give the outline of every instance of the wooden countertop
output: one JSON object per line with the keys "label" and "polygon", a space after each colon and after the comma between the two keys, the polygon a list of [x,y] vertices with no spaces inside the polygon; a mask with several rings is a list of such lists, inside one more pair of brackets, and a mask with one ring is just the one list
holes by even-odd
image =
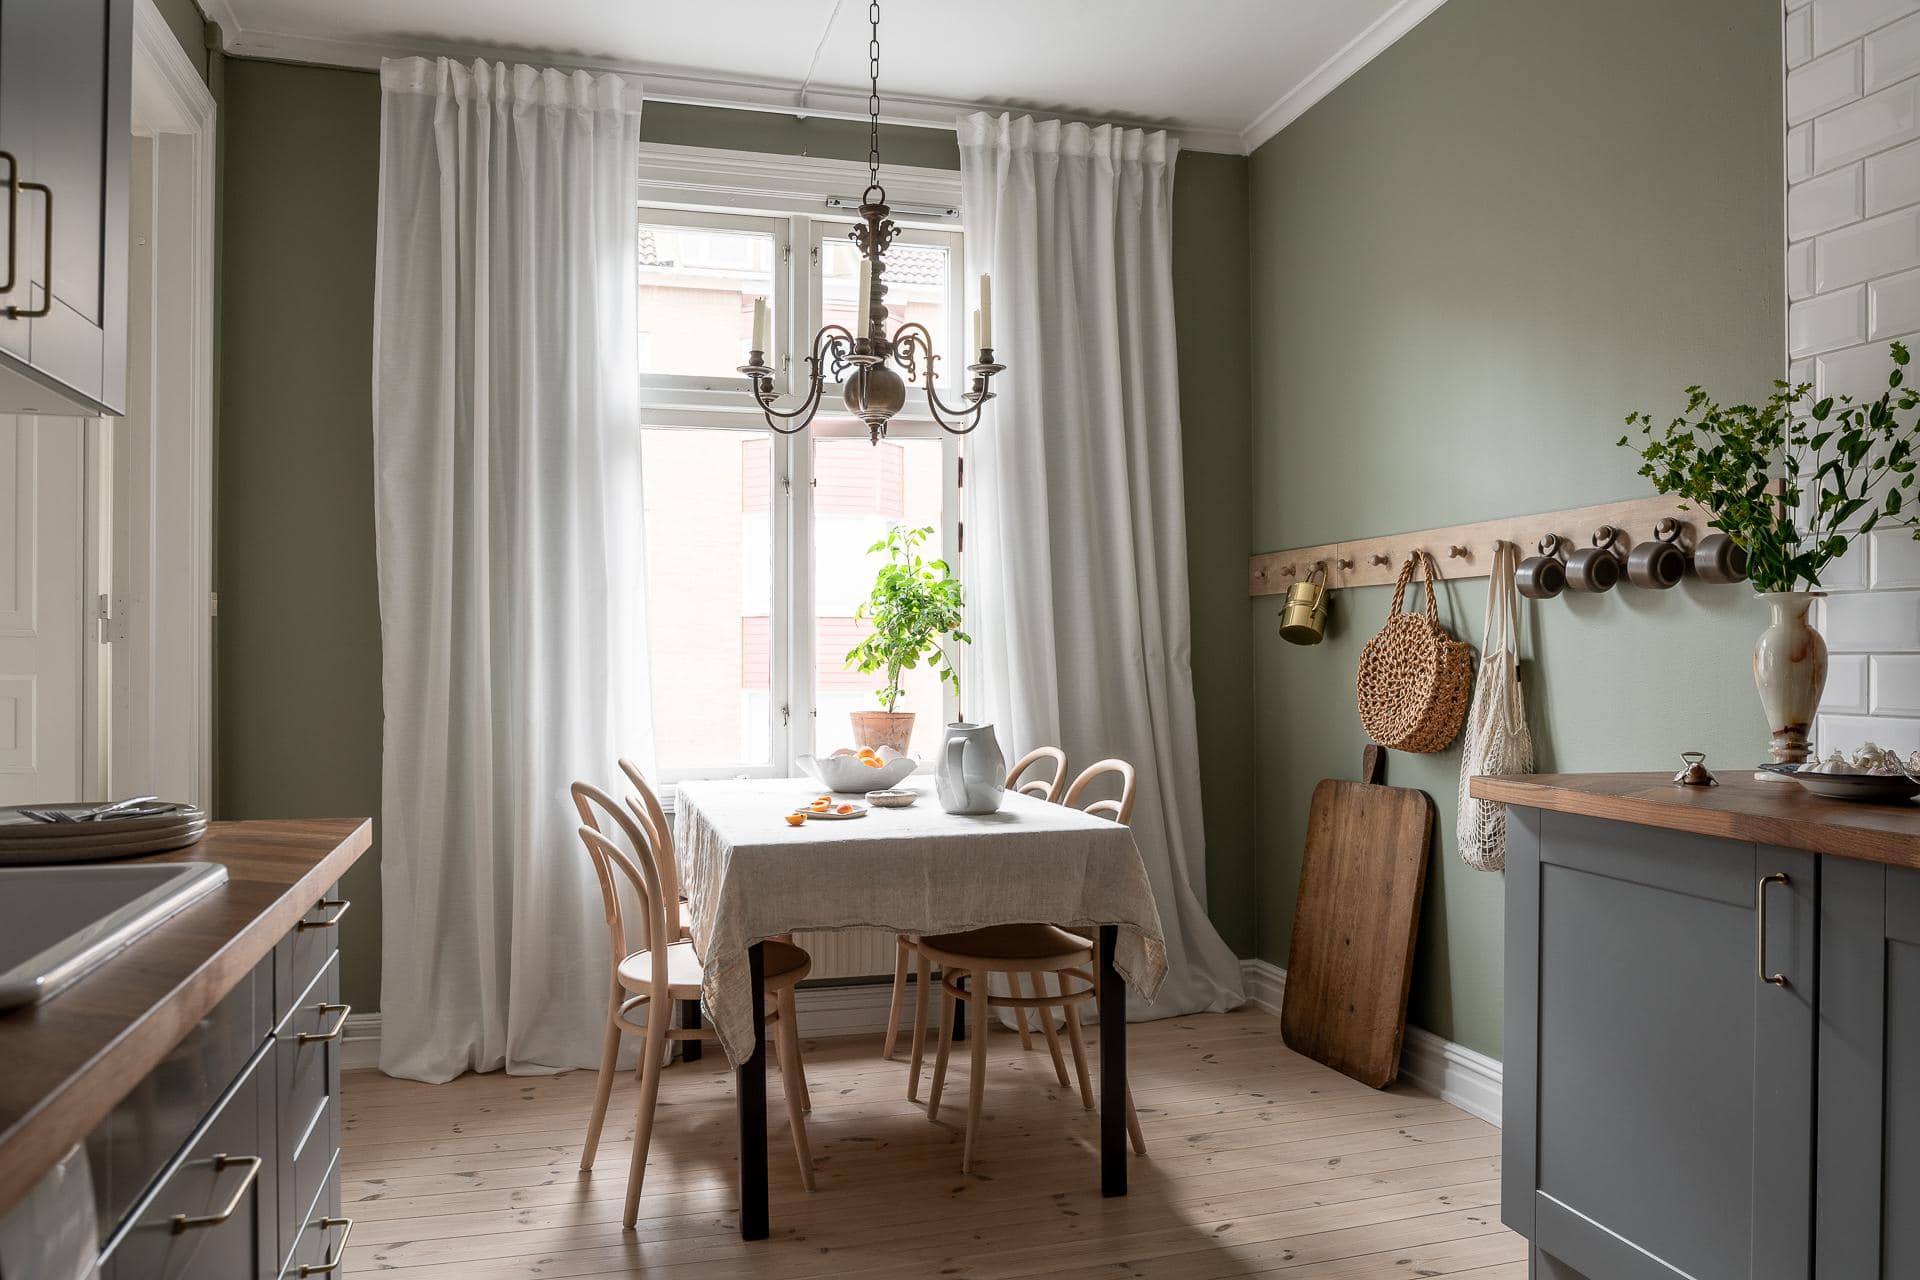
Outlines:
{"label": "wooden countertop", "polygon": [[1793,783],[1756,781],[1749,771],[1720,770],[1720,785],[1708,788],[1675,786],[1671,774],[1540,774],[1472,778],[1471,795],[1484,800],[1860,859],[1909,868],[1920,868],[1920,803],[1889,805],[1855,803],[1816,796]]}
{"label": "wooden countertop", "polygon": [[202,841],[181,851],[130,861],[161,862],[205,861],[225,864],[230,879],[43,1004],[0,1014],[0,1217],[10,1211],[47,1170],[93,1130],[253,968],[371,844],[369,819],[216,822]]}

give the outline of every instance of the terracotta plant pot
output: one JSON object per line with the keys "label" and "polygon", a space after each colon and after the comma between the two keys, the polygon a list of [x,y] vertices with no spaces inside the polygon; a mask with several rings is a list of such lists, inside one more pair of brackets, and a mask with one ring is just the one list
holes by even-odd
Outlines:
{"label": "terracotta plant pot", "polygon": [[850,714],[854,739],[856,747],[889,747],[902,755],[907,754],[916,713],[904,713],[880,711],[857,711]]}

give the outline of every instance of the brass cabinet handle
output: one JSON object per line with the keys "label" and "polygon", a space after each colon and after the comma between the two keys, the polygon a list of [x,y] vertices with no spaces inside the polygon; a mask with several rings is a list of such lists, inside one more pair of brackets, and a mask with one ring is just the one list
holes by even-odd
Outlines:
{"label": "brass cabinet handle", "polygon": [[1772,884],[1789,885],[1791,879],[1784,873],[1772,873],[1760,879],[1756,889],[1756,967],[1758,976],[1763,983],[1784,987],[1790,984],[1783,972],[1768,974],[1766,964],[1767,917],[1767,887]]}
{"label": "brass cabinet handle", "polygon": [[298,1033],[295,1038],[297,1044],[338,1040],[342,1036],[352,1007],[348,1004],[323,1003],[316,1006],[316,1012],[323,1014],[333,1012],[339,1015],[332,1029],[328,1032]]}
{"label": "brass cabinet handle", "polygon": [[327,908],[334,908],[333,914],[326,918],[314,920],[302,920],[296,924],[296,931],[336,927],[352,905],[350,900],[333,900],[323,899],[316,904],[314,909]]}
{"label": "brass cabinet handle", "polygon": [[323,1264],[301,1264],[296,1274],[300,1277],[335,1273],[341,1265],[345,1249],[354,1225],[353,1218],[330,1218],[324,1217],[311,1224],[325,1230],[335,1227],[343,1228],[341,1236],[333,1248],[333,1261]]}
{"label": "brass cabinet handle", "polygon": [[231,1156],[223,1153],[213,1156],[213,1166],[215,1171],[244,1164],[248,1166],[246,1174],[225,1207],[217,1214],[201,1216],[175,1215],[172,1219],[172,1231],[176,1234],[194,1229],[217,1226],[226,1222],[236,1213],[257,1178],[263,1163],[260,1156]]}
{"label": "brass cabinet handle", "polygon": [[[10,305],[3,310],[7,319],[42,318],[51,312],[53,296],[51,286],[53,226],[53,194],[46,184],[28,181],[14,181],[9,184],[14,190],[10,197],[17,213],[17,190],[31,190],[41,192],[45,205],[43,254],[45,266],[42,303],[38,308],[22,308]],[[9,280],[13,261],[13,233],[10,222],[9,239]]]}
{"label": "brass cabinet handle", "polygon": [[17,158],[11,153],[0,149],[0,159],[6,163],[7,220],[8,224],[4,281],[0,281],[0,293],[9,292],[14,288],[16,279],[18,199],[19,184]]}

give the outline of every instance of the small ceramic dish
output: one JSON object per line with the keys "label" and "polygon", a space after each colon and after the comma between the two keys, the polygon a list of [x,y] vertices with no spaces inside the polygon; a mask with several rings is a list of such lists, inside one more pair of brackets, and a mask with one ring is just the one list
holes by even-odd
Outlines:
{"label": "small ceramic dish", "polygon": [[885,789],[866,792],[864,798],[873,806],[885,808],[903,808],[912,806],[916,802],[919,792],[909,789]]}
{"label": "small ceramic dish", "polygon": [[810,820],[847,820],[864,817],[869,811],[867,806],[854,803],[849,803],[844,806],[852,811],[842,812],[837,811],[840,806],[825,810],[816,810],[805,805],[794,812]]}
{"label": "small ceramic dish", "polygon": [[1906,803],[1920,792],[1920,782],[1902,775],[1835,774],[1816,773],[1802,770],[1789,776],[1806,790],[1826,797],[1865,803]]}

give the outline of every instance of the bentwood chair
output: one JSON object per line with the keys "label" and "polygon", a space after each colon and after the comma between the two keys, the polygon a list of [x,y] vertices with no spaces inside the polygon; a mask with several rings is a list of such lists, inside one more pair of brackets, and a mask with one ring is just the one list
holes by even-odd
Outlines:
{"label": "bentwood chair", "polygon": [[[971,1005],[973,1032],[967,1121],[962,1172],[971,1172],[984,1090],[987,1029],[992,1008],[1012,1008],[1024,1023],[1029,1010],[1037,1011],[1059,1066],[1053,1012],[1059,1009],[1072,1051],[1083,1106],[1090,1111],[1095,1104],[1079,1007],[1098,996],[1094,942],[1080,935],[1049,924],[1014,924],[919,938],[918,947],[923,963],[938,963],[942,971],[942,1007],[933,1031],[938,1040],[928,1104],[929,1119],[937,1119],[948,1062],[953,1005],[957,1001]],[[1062,803],[1127,824],[1133,811],[1136,776],[1131,764],[1107,758],[1085,769],[1068,789]],[[1120,777],[1120,796],[1077,804],[1096,780],[1109,773]],[[1145,1154],[1145,1142],[1128,1087],[1125,1119],[1135,1153]],[[991,975],[1007,974],[1011,996],[990,993]],[[1035,984],[1039,994],[1019,994],[1011,984],[1015,976]]]}
{"label": "bentwood chair", "polygon": [[[921,1070],[930,991],[930,963],[918,954],[917,941],[905,934],[896,936],[896,960],[882,1056],[889,1061],[894,1058],[905,993],[909,960],[916,957],[916,1004],[912,1035],[908,1098],[917,1101],[917,1089]],[[1057,803],[1067,779],[1068,763],[1064,750],[1053,746],[1038,746],[1016,761],[1006,778],[1006,788]],[[1051,1023],[1042,1023],[1047,1031],[1061,1085],[1068,1083],[1056,1038],[1051,1036]],[[1017,1025],[1024,1049],[1031,1050],[1033,1044],[1025,1010],[1021,1010]],[[1036,777],[1022,779],[1029,771],[1045,761],[1053,764],[1052,778]]]}
{"label": "bentwood chair", "polygon": [[[691,942],[669,931],[668,903],[672,901],[646,825],[597,786],[577,781],[571,791],[582,822],[577,830],[592,861],[603,897],[610,946],[611,980],[606,1029],[596,1093],[581,1160],[582,1171],[592,1169],[615,1077],[622,1035],[643,1034],[638,1107],[622,1224],[630,1230],[636,1222],[667,1042],[715,1039],[709,1028],[670,1028],[672,1001],[700,998],[703,968]],[[814,1189],[814,1175],[805,1124],[804,1083],[792,992],[812,967],[807,952],[790,944],[770,941],[764,945],[767,1025],[775,1034],[791,1131],[804,1187]],[[630,919],[624,899],[630,893],[638,903],[638,919]],[[603,821],[623,837],[626,848],[603,831]],[[642,945],[634,947],[636,925]],[[644,1010],[644,1024],[635,1019]]]}

